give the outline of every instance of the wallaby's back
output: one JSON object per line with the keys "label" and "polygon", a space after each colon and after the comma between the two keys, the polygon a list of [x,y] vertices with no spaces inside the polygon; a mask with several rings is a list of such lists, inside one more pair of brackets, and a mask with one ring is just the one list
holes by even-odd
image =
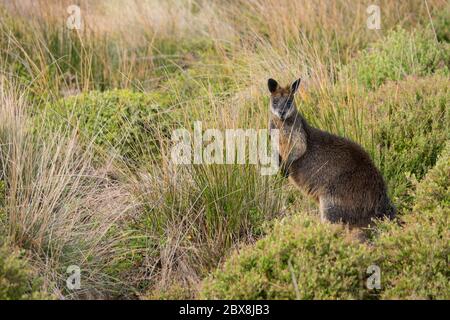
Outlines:
{"label": "wallaby's back", "polygon": [[352,225],[363,226],[369,224],[372,218],[379,218],[385,215],[393,217],[395,210],[392,206],[388,197],[384,180],[367,153],[357,144],[349,140],[309,126],[304,122],[304,129],[306,136],[306,152],[299,158],[292,163],[289,169],[291,179],[299,186],[312,196],[319,201],[321,212],[324,218],[333,222],[344,222]]}

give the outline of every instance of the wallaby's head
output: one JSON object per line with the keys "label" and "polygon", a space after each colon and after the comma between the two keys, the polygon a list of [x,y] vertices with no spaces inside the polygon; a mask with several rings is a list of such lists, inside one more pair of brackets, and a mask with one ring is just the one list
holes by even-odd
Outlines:
{"label": "wallaby's head", "polygon": [[300,85],[301,79],[299,78],[290,85],[286,87],[281,87],[276,80],[272,79],[268,79],[268,88],[271,94],[270,105],[271,112],[277,117],[282,120],[286,119],[290,116],[295,113],[296,109],[294,98],[294,94],[297,92]]}

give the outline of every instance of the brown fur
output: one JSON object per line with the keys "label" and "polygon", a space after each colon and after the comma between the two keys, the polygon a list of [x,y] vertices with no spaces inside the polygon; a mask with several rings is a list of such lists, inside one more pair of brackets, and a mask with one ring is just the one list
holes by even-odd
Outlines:
{"label": "brown fur", "polygon": [[[395,210],[387,195],[387,188],[381,175],[366,152],[357,144],[349,140],[310,126],[297,110],[293,101],[291,110],[284,120],[272,114],[269,126],[280,130],[280,140],[279,149],[282,170],[289,176],[290,181],[314,198],[319,204],[321,217],[332,222],[343,222],[355,227],[365,227],[369,225],[373,218],[395,217]],[[272,93],[271,102],[273,104],[273,98],[294,95],[290,87],[284,88],[277,87]]]}

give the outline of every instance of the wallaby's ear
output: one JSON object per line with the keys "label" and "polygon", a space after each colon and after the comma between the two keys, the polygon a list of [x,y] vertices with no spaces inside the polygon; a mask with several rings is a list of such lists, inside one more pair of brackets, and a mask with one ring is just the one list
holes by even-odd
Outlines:
{"label": "wallaby's ear", "polygon": [[301,82],[301,78],[298,79],[292,83],[291,88],[291,93],[294,94],[296,93],[299,87]]}
{"label": "wallaby's ear", "polygon": [[271,93],[273,93],[277,90],[278,86],[278,85],[277,81],[271,78],[269,79],[268,80],[268,88]]}

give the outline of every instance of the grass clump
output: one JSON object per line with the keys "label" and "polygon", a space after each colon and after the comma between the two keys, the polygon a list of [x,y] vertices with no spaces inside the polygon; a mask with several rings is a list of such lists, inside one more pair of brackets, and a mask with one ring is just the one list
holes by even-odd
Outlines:
{"label": "grass clump", "polygon": [[[2,83],[0,91],[0,160],[5,187],[4,214],[0,227],[8,244],[26,251],[35,270],[42,278],[48,291],[59,298],[74,297],[98,297],[107,292],[113,296],[123,289],[123,285],[106,271],[123,259],[119,245],[126,235],[118,222],[123,220],[133,204],[133,198],[120,186],[107,175],[108,169],[104,163],[94,165],[93,152],[89,147],[85,150],[79,145],[75,134],[63,130],[42,136],[41,131],[31,130],[33,123],[25,111],[26,107],[25,98]],[[82,274],[82,289],[78,291],[71,291],[66,288],[67,268],[72,265],[80,267]]]}
{"label": "grass clump", "polygon": [[151,276],[143,277],[147,280],[140,284],[148,288],[147,297],[152,298],[184,295],[193,296],[199,280],[227,254],[234,244],[240,242],[249,242],[261,236],[263,223],[280,212],[281,199],[279,190],[272,188],[273,179],[259,175],[259,170],[250,166],[228,165],[196,165],[164,173],[155,168],[151,174],[143,172],[131,183],[135,197],[139,198],[143,211],[133,227],[140,234],[148,240],[145,247],[145,258],[140,266],[145,270],[152,270]]}

